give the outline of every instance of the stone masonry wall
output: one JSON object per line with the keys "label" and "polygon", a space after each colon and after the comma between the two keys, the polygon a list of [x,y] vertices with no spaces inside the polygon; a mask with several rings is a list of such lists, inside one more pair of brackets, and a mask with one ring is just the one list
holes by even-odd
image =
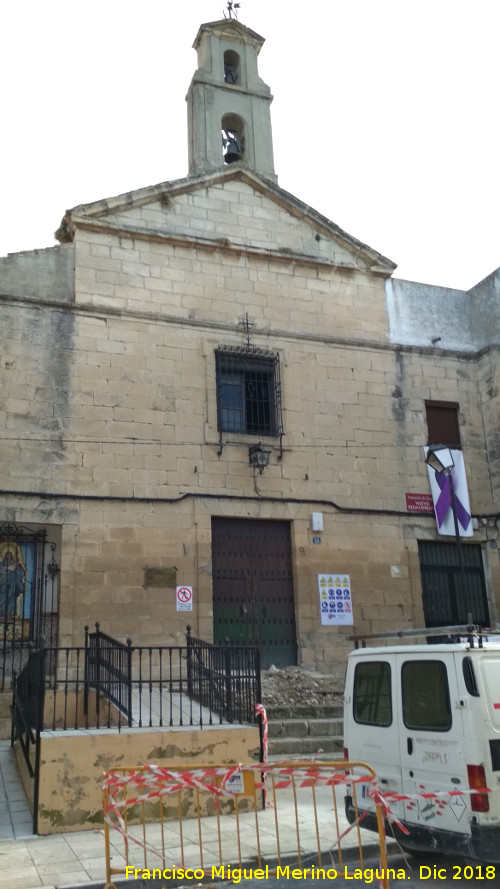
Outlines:
{"label": "stone masonry wall", "polygon": [[[263,242],[248,222],[248,238],[259,250],[223,243],[180,244],[180,222],[170,243],[166,233],[119,234],[100,226],[76,230],[75,304],[55,307],[32,302],[1,300],[2,421],[6,430],[2,521],[46,523],[62,527],[59,644],[81,644],[84,625],[99,619],[104,630],[148,644],[182,643],[187,622],[205,639],[212,634],[211,517],[268,518],[290,521],[299,655],[301,664],[331,669],[343,661],[351,628],[319,627],[318,573],[341,571],[351,575],[356,631],[396,629],[423,624],[417,540],[435,540],[434,516],[407,514],[404,494],[429,492],[422,448],[426,441],[425,399],[457,401],[473,512],[480,515],[494,511],[485,434],[495,436],[494,406],[483,395],[496,385],[489,360],[438,348],[389,343],[383,279],[360,269],[337,268],[305,254],[317,244],[305,222],[287,222],[291,245],[301,243],[302,257],[264,252],[283,211],[239,194],[238,214],[265,221]],[[215,348],[245,343],[248,314],[250,343],[280,354],[284,431],[282,454],[276,437],[263,438],[272,449],[269,466],[261,476],[248,465],[248,447],[257,440],[252,436],[223,434],[221,451],[216,415]],[[492,615],[496,619],[495,589],[499,579],[498,556],[489,546],[489,525],[480,523],[473,541],[483,545]],[[176,612],[175,583],[194,586],[193,613]],[[146,584],[146,567],[169,568],[169,587]],[[311,541],[310,513],[323,511],[325,527],[319,546]]]}

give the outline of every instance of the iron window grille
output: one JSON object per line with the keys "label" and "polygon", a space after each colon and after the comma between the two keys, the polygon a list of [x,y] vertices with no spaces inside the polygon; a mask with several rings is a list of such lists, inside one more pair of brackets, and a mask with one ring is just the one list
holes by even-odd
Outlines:
{"label": "iron window grille", "polygon": [[278,353],[251,346],[233,347],[221,346],[215,350],[217,399],[217,427],[219,432],[242,433],[252,435],[283,436],[282,416],[280,366]]}

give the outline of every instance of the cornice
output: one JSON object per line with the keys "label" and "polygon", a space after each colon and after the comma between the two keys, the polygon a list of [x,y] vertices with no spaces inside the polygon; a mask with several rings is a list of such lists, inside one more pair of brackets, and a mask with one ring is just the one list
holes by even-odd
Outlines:
{"label": "cornice", "polygon": [[[350,337],[291,331],[279,328],[259,329],[254,327],[252,335],[268,340],[279,341],[316,343],[366,351],[383,351],[401,354],[413,354],[457,360],[475,361],[490,354],[500,354],[500,345],[495,343],[480,348],[467,350],[441,349],[431,346],[412,345]],[[15,305],[34,308],[38,310],[55,309],[61,312],[69,311],[75,314],[105,318],[110,317],[122,318],[133,323],[139,320],[149,323],[157,323],[219,333],[234,333],[238,331],[233,323],[203,318],[190,318],[177,315],[143,311],[131,311],[107,306],[101,308],[93,304],[70,302],[66,303],[28,299],[0,294],[0,304]]]}

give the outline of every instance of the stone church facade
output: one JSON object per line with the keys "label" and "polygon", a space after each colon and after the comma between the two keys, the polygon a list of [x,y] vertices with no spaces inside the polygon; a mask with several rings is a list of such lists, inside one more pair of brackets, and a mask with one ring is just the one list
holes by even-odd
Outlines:
{"label": "stone church facade", "polygon": [[[199,61],[188,94],[189,176],[75,208],[66,214],[57,233],[61,246],[0,259],[2,457],[1,461],[0,546],[27,562],[25,539],[33,549],[30,605],[17,604],[17,618],[1,615],[4,645],[12,639],[12,621],[21,621],[21,636],[36,638],[49,612],[58,645],[80,645],[85,625],[99,621],[103,630],[145,645],[182,645],[186,625],[205,640],[259,643],[264,666],[298,664],[328,672],[342,669],[352,632],[375,632],[463,622],[471,611],[476,622],[493,626],[498,618],[499,384],[499,272],[467,293],[395,280],[395,264],[280,188],[274,171],[269,89],[259,77],[257,63],[263,39],[235,20],[203,24],[194,43]],[[456,538],[439,536],[428,501],[430,491],[423,446],[438,439],[463,453],[474,533],[461,542],[467,591],[460,598]],[[352,606],[353,623],[333,610],[343,598]],[[43,576],[52,581],[51,596],[36,600]]]}

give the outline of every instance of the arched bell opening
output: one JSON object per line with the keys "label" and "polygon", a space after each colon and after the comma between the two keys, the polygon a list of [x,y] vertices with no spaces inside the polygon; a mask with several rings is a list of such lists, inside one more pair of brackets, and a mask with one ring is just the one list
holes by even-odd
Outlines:
{"label": "arched bell opening", "polygon": [[226,50],[224,53],[224,79],[225,83],[232,84],[238,83],[240,74],[240,57],[234,50]]}
{"label": "arched bell opening", "polygon": [[242,120],[238,115],[232,114],[228,114],[223,117],[221,122],[222,150],[224,164],[228,165],[243,160],[244,150],[244,124]]}

